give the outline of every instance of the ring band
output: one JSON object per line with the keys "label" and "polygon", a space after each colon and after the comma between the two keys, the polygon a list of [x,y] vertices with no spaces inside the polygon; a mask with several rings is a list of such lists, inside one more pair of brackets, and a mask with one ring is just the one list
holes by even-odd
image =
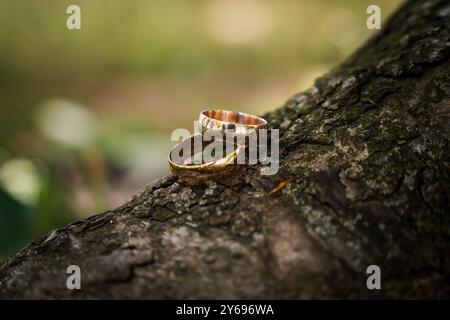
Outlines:
{"label": "ring band", "polygon": [[[202,134],[196,134],[186,139],[183,140],[174,146],[169,154],[168,160],[171,171],[176,175],[180,176],[187,177],[202,175],[208,176],[209,175],[218,173],[220,171],[226,171],[237,166],[230,166],[230,164],[234,164],[238,156],[246,148],[237,144],[224,141],[217,141],[223,143],[223,148],[229,147],[232,143],[233,151],[227,154],[225,153],[224,157],[209,162],[198,164],[192,161],[198,153],[195,153],[195,148],[196,144],[201,143],[202,157],[205,146],[213,142],[203,141],[203,137]],[[190,153],[187,155],[183,154],[179,162],[175,161],[172,156],[174,152],[180,153],[181,150],[185,150],[186,148],[190,148]]]}
{"label": "ring band", "polygon": [[201,127],[202,132],[209,130],[223,131],[230,130],[237,134],[248,134],[258,129],[263,128],[267,126],[267,121],[263,118],[248,114],[240,112],[236,112],[224,110],[205,110],[200,113],[199,120]]}

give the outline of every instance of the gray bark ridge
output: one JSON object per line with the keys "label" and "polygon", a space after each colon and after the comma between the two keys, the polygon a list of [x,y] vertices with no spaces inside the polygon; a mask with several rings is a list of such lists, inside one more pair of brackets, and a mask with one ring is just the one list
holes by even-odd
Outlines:
{"label": "gray bark ridge", "polygon": [[[208,180],[196,185],[185,185],[172,174],[151,184],[121,207],[70,225],[30,244],[0,266],[0,298],[282,298],[450,298],[450,145],[450,22],[450,2],[443,0],[427,0],[406,2],[379,32],[340,66],[317,80],[312,88],[289,99],[283,107],[265,115],[271,127],[280,129],[280,171],[274,176],[261,176],[257,167],[244,167],[218,181]],[[72,264],[80,265],[82,290],[68,290],[66,268]],[[378,265],[381,270],[381,290],[368,290],[366,286],[368,265]]]}

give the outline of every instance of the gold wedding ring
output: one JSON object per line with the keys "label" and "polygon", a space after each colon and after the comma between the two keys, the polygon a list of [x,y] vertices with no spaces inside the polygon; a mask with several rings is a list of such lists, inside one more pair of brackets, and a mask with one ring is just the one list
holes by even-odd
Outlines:
{"label": "gold wedding ring", "polygon": [[245,135],[261,128],[265,128],[267,125],[267,121],[260,117],[240,112],[236,112],[224,110],[205,110],[200,113],[199,120],[201,127],[203,133],[208,130],[223,131],[230,130],[237,134]]}
{"label": "gold wedding ring", "polygon": [[[238,156],[246,148],[230,142],[223,141],[216,141],[223,146],[223,157],[206,162],[203,161],[203,152],[207,146],[215,142],[203,141],[202,134],[196,134],[186,139],[183,140],[174,146],[171,151],[168,158],[170,168],[173,173],[184,178],[191,178],[208,177],[212,175],[216,175],[219,172],[228,172],[236,166],[229,166],[236,163],[235,162]],[[196,150],[195,147],[199,145],[200,144],[202,150]],[[196,163],[195,158],[199,157],[201,163]],[[227,149],[232,151],[227,153]],[[174,158],[178,155],[178,159]]]}
{"label": "gold wedding ring", "polygon": [[[183,140],[175,145],[172,149],[169,155],[168,160],[171,171],[176,175],[188,182],[194,182],[202,179],[198,178],[221,177],[223,173],[227,173],[236,168],[238,156],[242,153],[245,158],[246,143],[239,143],[234,139],[229,140],[225,133],[230,132],[237,136],[241,137],[256,133],[259,129],[267,127],[267,121],[260,117],[244,113],[222,110],[205,110],[200,113],[199,120],[201,127],[201,132]],[[210,141],[204,141],[205,132],[210,131],[222,131],[222,137]],[[213,159],[208,155],[210,151],[213,155]],[[214,146],[220,146],[217,150]]]}

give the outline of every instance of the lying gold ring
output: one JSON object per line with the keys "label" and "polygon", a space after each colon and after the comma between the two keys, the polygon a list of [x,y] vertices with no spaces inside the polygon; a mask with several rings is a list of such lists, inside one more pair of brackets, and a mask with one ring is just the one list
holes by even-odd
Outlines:
{"label": "lying gold ring", "polygon": [[[189,178],[190,177],[208,176],[212,174],[216,175],[219,172],[229,171],[231,169],[236,168],[230,164],[235,164],[235,161],[240,153],[246,148],[231,142],[222,141],[218,141],[218,143],[222,143],[223,149],[232,149],[232,152],[228,153],[224,152],[224,157],[218,159],[213,161],[198,164],[193,161],[198,154],[195,149],[196,144],[201,143],[201,155],[203,160],[203,152],[208,145],[214,142],[207,141],[203,141],[203,137],[202,134],[196,134],[186,139],[183,140],[174,146],[169,154],[168,159],[169,165],[171,170],[175,175]],[[174,152],[177,152],[179,156],[181,150],[183,151],[189,148],[190,153],[186,155],[184,154],[180,157],[179,161],[175,161],[173,156]]]}
{"label": "lying gold ring", "polygon": [[213,130],[220,131],[231,130],[237,134],[248,134],[258,129],[267,127],[267,121],[263,118],[248,114],[240,112],[236,112],[223,110],[205,110],[200,113],[199,120],[201,127],[203,133],[207,130]]}

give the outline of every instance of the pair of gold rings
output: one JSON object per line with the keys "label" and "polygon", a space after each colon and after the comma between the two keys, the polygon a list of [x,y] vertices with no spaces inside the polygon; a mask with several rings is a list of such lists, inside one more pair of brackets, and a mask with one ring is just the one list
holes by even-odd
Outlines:
{"label": "pair of gold rings", "polygon": [[[241,135],[243,136],[254,133],[259,129],[267,127],[267,121],[263,118],[241,112],[237,112],[222,110],[205,110],[200,113],[199,118],[199,122],[201,129],[201,133],[195,134],[183,140],[175,145],[170,152],[168,159],[169,165],[173,173],[184,178],[196,178],[203,176],[207,177],[211,175],[228,172],[236,166],[229,166],[236,163],[237,156],[246,149],[246,144],[239,144],[234,140],[231,142],[224,139],[225,132],[231,133],[237,136]],[[224,152],[217,152],[220,158],[206,159],[203,156],[203,151],[211,145],[211,141],[205,141],[204,136],[209,131],[219,132],[221,135],[221,145]],[[195,146],[201,146],[196,151]]]}

